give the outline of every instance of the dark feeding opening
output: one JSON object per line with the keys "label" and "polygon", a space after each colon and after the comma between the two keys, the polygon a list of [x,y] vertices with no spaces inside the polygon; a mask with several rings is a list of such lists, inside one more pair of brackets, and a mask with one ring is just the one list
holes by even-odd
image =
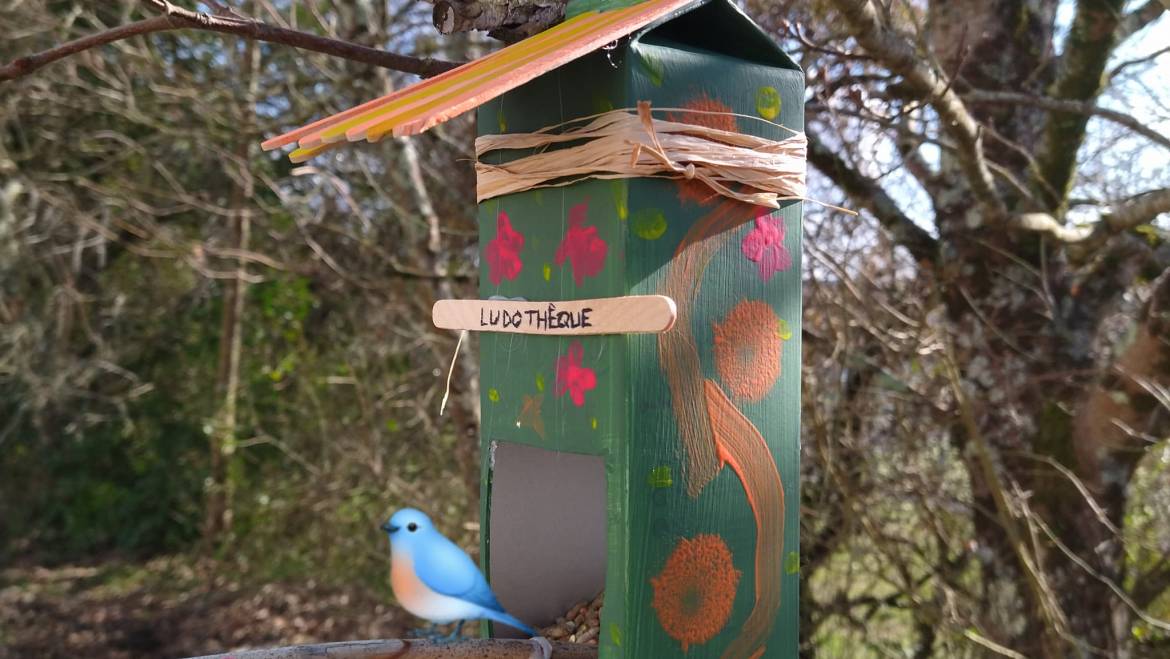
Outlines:
{"label": "dark feeding opening", "polygon": [[[581,600],[590,601],[604,589],[606,572],[606,482],[604,457],[572,454],[498,441],[492,445],[492,470],[488,509],[488,576],[495,594],[512,615],[537,628],[547,627]],[[492,627],[496,637],[520,636],[515,631],[498,624]]]}

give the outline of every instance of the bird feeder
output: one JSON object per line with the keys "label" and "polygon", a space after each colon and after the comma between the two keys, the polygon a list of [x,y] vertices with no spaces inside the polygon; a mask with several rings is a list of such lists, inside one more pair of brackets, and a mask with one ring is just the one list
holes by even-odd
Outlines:
{"label": "bird feeder", "polygon": [[803,182],[803,74],[775,43],[727,0],[651,0],[639,3],[574,0],[558,26],[462,67],[266,143],[268,148],[299,142],[293,159],[304,160],[346,142],[416,133],[478,107],[477,171],[479,175],[480,300],[440,300],[433,311],[438,327],[480,331],[483,567],[495,592],[508,611],[538,628],[604,590],[599,644],[602,657],[795,657],[797,649],[801,270],[801,203]]}

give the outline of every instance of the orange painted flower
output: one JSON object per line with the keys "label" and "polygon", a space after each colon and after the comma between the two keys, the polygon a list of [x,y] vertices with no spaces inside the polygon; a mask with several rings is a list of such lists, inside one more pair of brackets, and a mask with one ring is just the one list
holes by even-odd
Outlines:
{"label": "orange painted flower", "polygon": [[525,394],[522,400],[522,407],[516,422],[516,427],[530,427],[542,440],[546,439],[545,430],[541,409],[543,400],[543,394],[539,394],[532,396]]}
{"label": "orange painted flower", "polygon": [[682,105],[684,108],[690,111],[679,114],[669,113],[668,118],[672,121],[718,129],[730,132],[738,132],[734,111],[731,107],[709,96],[705,92]]}
{"label": "orange painted flower", "polygon": [[[734,111],[731,107],[703,93],[682,105],[687,111],[679,113],[668,113],[667,118],[671,121],[713,128],[731,132],[738,132]],[[693,203],[700,206],[705,206],[718,199],[718,194],[706,184],[698,180],[683,180],[678,181],[678,198],[682,204]]]}
{"label": "orange painted flower", "polygon": [[733,396],[753,401],[761,401],[779,379],[781,372],[781,352],[780,321],[769,304],[756,300],[745,300],[738,303],[725,317],[723,323],[714,325],[714,349],[715,363],[721,379]]}
{"label": "orange painted flower", "polygon": [[652,577],[653,595],[652,605],[665,632],[672,638],[680,642],[685,653],[690,645],[704,643],[715,637],[725,626],[731,614],[741,572],[733,566],[731,551],[718,535],[700,534],[691,539],[682,539],[669,557],[658,576]]}

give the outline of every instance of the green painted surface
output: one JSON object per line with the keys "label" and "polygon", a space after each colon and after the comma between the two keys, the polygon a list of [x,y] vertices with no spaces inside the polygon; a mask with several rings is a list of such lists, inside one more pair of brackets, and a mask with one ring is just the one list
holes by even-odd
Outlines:
{"label": "green painted surface", "polygon": [[572,18],[578,15],[592,11],[610,11],[638,4],[647,0],[572,0],[566,5],[565,14],[566,19]]}
{"label": "green painted surface", "polygon": [[[622,336],[560,337],[485,333],[481,335],[480,374],[483,397],[482,436],[578,453],[601,454],[606,438],[624,434],[626,341]],[[478,208],[481,247],[480,268],[480,296],[520,297],[536,301],[624,296],[627,292],[625,273],[625,224],[618,217],[614,200],[626,194],[615,194],[613,182],[594,180],[565,187],[530,191],[485,201]],[[525,132],[578,116],[591,114],[596,93],[621,94],[617,79],[598,54],[567,65],[480,108],[480,131],[492,127],[498,114],[507,117],[510,132]],[[519,254],[520,270],[512,280],[501,276],[498,284],[493,282],[490,246],[498,239],[501,216],[506,216],[513,230],[524,238]],[[557,363],[575,356],[574,344],[580,346],[580,361],[573,359],[574,368],[592,370],[596,387],[583,391],[584,405],[575,404],[572,390],[558,390]],[[544,439],[522,415],[526,395],[533,404],[539,399],[540,417],[544,427]],[[598,266],[573,260],[577,250],[603,244],[605,253]],[[485,394],[493,389],[499,392],[498,402]],[[567,238],[562,260],[556,258]],[[615,182],[624,191],[627,182]]]}
{"label": "green painted surface", "polygon": [[[480,345],[484,455],[491,441],[515,442],[569,452],[605,455],[607,476],[608,554],[601,645],[602,657],[680,657],[683,641],[668,634],[654,605],[655,581],[680,543],[702,536],[720,537],[738,574],[730,613],[717,633],[687,644],[687,657],[720,657],[742,633],[756,603],[757,527],[743,482],[727,465],[694,497],[687,493],[688,463],[667,378],[659,358],[659,337],[639,335],[569,338],[484,333]],[[710,379],[761,433],[784,486],[783,544],[762,557],[779,574],[780,604],[763,641],[767,657],[795,657],[797,645],[801,272],[800,205],[793,203],[761,220],[765,228],[784,227],[784,243],[769,245],[769,255],[787,254],[764,269],[745,254],[744,243],[759,235],[755,209],[742,207],[743,219],[713,238],[721,245],[695,283],[700,288],[687,322],[699,355],[699,371],[687,377]],[[479,206],[481,295],[550,300],[660,293],[684,235],[720,201],[704,206],[688,199],[674,181],[638,179],[623,181],[591,181],[488,200]],[[645,99],[657,107],[723,108],[745,115],[773,114],[773,120],[798,130],[803,124],[802,75],[783,55],[758,44],[758,32],[723,2],[712,2],[641,36],[610,54],[597,53],[567,65],[479,108],[480,133],[524,132],[610,107],[630,107]],[[745,299],[765,302],[776,319],[769,328],[779,346],[779,378],[755,401],[735,395],[735,377],[716,363],[716,330]],[[789,134],[768,123],[736,118],[735,129],[780,140]],[[687,40],[697,25],[722,25],[727,48],[706,37]],[[484,465],[484,529],[490,514],[491,467]],[[558,263],[559,248],[579,258]],[[507,216],[512,231],[498,229],[501,213]],[[490,563],[490,539],[485,534],[483,556]],[[601,242],[606,248],[599,268],[595,262]]]}

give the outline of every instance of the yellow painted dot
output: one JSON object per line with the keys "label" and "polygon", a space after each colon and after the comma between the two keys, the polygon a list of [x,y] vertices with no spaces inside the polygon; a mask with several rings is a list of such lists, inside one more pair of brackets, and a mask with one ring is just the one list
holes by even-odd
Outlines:
{"label": "yellow painted dot", "polygon": [[797,574],[800,570],[800,561],[799,554],[794,551],[790,551],[785,559],[784,567],[787,574]]}
{"label": "yellow painted dot", "polygon": [[647,480],[651,487],[658,489],[659,488],[671,487],[673,484],[672,472],[670,466],[661,466],[652,469]]}
{"label": "yellow painted dot", "polygon": [[542,270],[543,277],[547,282],[551,280],[552,269],[550,264],[546,263],[543,266],[543,272]]}
{"label": "yellow painted dot", "polygon": [[536,388],[539,392],[543,392],[545,389],[545,381],[542,374],[538,373],[535,379],[535,384]]}
{"label": "yellow painted dot", "polygon": [[792,338],[792,330],[784,319],[778,319],[778,325],[777,330],[779,338],[783,340],[788,340]]}
{"label": "yellow painted dot", "polygon": [[627,220],[628,216],[628,187],[624,181],[616,180],[611,182],[611,187],[614,199],[615,207],[619,219],[623,221]]}
{"label": "yellow painted dot", "polygon": [[634,215],[632,221],[632,227],[635,234],[644,239],[649,240],[655,240],[662,237],[667,229],[667,221],[662,211],[655,208],[648,208],[637,211]]}
{"label": "yellow painted dot", "polygon": [[500,401],[500,395],[497,389],[491,387],[488,391],[488,397],[491,402],[496,403]]}
{"label": "yellow painted dot", "polygon": [[595,430],[597,429],[599,424],[597,418],[596,419],[595,417],[590,419],[591,428]]}
{"label": "yellow painted dot", "polygon": [[497,119],[499,132],[502,133],[506,132],[507,128],[507,122],[503,111],[502,104],[501,105],[497,112]]}
{"label": "yellow painted dot", "polygon": [[643,73],[655,87],[661,87],[663,83],[665,75],[665,68],[662,63],[656,58],[648,54],[642,54],[638,59],[638,63],[641,67]]}
{"label": "yellow painted dot", "polygon": [[781,99],[779,93],[774,87],[769,86],[765,86],[758,89],[756,96],[756,108],[759,115],[765,119],[772,120],[779,116],[781,109]]}

